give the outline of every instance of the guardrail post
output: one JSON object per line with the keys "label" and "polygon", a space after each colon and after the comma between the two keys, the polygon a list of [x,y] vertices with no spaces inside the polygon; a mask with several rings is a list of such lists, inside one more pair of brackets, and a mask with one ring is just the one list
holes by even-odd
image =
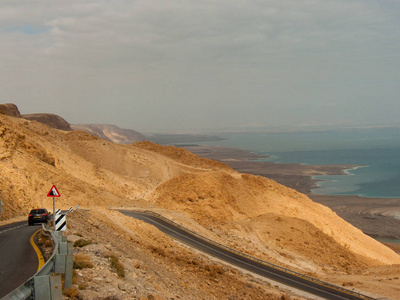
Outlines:
{"label": "guardrail post", "polygon": [[67,245],[67,254],[69,255],[73,255],[73,245],[70,241]]}
{"label": "guardrail post", "polygon": [[67,254],[67,242],[60,242],[59,245],[59,254]]}
{"label": "guardrail post", "polygon": [[[62,300],[62,290],[61,277],[58,273],[58,275],[54,275],[54,274],[50,276],[50,282],[51,300]],[[36,298],[34,299],[36,300]]]}
{"label": "guardrail post", "polygon": [[62,232],[58,231],[54,231],[54,234],[59,242],[66,242],[66,238],[67,237],[63,236]]}
{"label": "guardrail post", "polygon": [[67,250],[68,246],[66,241],[63,240],[67,239],[62,235],[62,233],[58,231],[56,235],[59,242],[59,245],[58,252],[56,255],[55,265],[55,269],[54,272],[57,273],[61,273],[65,274],[66,268],[66,262]]}
{"label": "guardrail post", "polygon": [[65,274],[66,256],[66,254],[56,254],[55,265],[54,273],[61,273]]}
{"label": "guardrail post", "polygon": [[64,287],[66,289],[70,288],[72,286],[73,268],[73,256],[71,255],[67,255],[66,258],[65,278]]}
{"label": "guardrail post", "polygon": [[65,277],[64,288],[67,289],[71,287],[72,286],[73,268],[73,245],[70,243],[68,243],[67,246],[66,264],[65,269]]}
{"label": "guardrail post", "polygon": [[68,248],[68,243],[66,242],[60,242],[58,249],[58,254],[67,254]]}
{"label": "guardrail post", "polygon": [[46,300],[51,299],[50,292],[50,283],[48,274],[43,276],[35,276],[34,279],[34,299],[37,300]]}

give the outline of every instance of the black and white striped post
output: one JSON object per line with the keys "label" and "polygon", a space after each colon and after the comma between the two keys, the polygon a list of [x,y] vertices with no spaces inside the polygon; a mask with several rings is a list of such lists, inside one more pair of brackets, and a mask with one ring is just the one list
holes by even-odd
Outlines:
{"label": "black and white striped post", "polygon": [[67,228],[66,223],[66,215],[64,214],[59,214],[56,219],[55,226],[55,231],[65,231]]}

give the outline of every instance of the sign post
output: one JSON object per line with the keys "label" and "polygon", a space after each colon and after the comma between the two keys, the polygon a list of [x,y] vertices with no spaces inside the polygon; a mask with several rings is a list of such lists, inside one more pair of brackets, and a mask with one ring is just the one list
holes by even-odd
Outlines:
{"label": "sign post", "polygon": [[3,205],[4,205],[1,199],[0,202],[0,221],[1,219],[1,212],[3,212]]}
{"label": "sign post", "polygon": [[61,196],[57,189],[55,185],[53,185],[49,192],[48,191],[47,197],[53,197],[53,231],[55,231],[56,218],[55,211],[55,198]]}

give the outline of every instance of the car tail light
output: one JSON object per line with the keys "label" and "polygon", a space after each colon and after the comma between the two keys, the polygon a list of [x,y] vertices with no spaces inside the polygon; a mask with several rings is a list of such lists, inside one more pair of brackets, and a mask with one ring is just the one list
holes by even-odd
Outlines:
{"label": "car tail light", "polygon": [[48,215],[45,213],[41,215],[46,216]]}

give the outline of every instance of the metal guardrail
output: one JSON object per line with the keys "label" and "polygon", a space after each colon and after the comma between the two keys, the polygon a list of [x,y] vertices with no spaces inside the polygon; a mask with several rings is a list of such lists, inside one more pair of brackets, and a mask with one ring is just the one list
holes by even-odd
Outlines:
{"label": "metal guardrail", "polygon": [[41,269],[37,271],[37,273],[17,288],[1,299],[4,300],[19,300],[34,299],[34,292],[35,278],[38,278],[42,276],[48,276],[53,273],[54,273],[56,261],[56,256],[59,251],[59,240],[54,232],[47,228],[45,224],[42,224],[42,230],[44,234],[50,237],[52,242],[53,248],[53,252],[51,256]]}
{"label": "metal guardrail", "polygon": [[350,294],[352,294],[363,299],[370,300],[374,300],[375,298],[370,297],[354,291],[346,289],[328,282],[323,281],[285,268],[262,260],[239,251],[219,243],[201,235],[196,232],[189,229],[153,211],[146,210],[144,211],[137,211],[137,212],[155,216],[177,227],[198,237],[212,244],[225,249],[225,250],[229,251],[246,258],[264,265],[269,266],[282,271],[305,279],[309,281],[315,282],[322,285],[327,286],[340,291]]}

